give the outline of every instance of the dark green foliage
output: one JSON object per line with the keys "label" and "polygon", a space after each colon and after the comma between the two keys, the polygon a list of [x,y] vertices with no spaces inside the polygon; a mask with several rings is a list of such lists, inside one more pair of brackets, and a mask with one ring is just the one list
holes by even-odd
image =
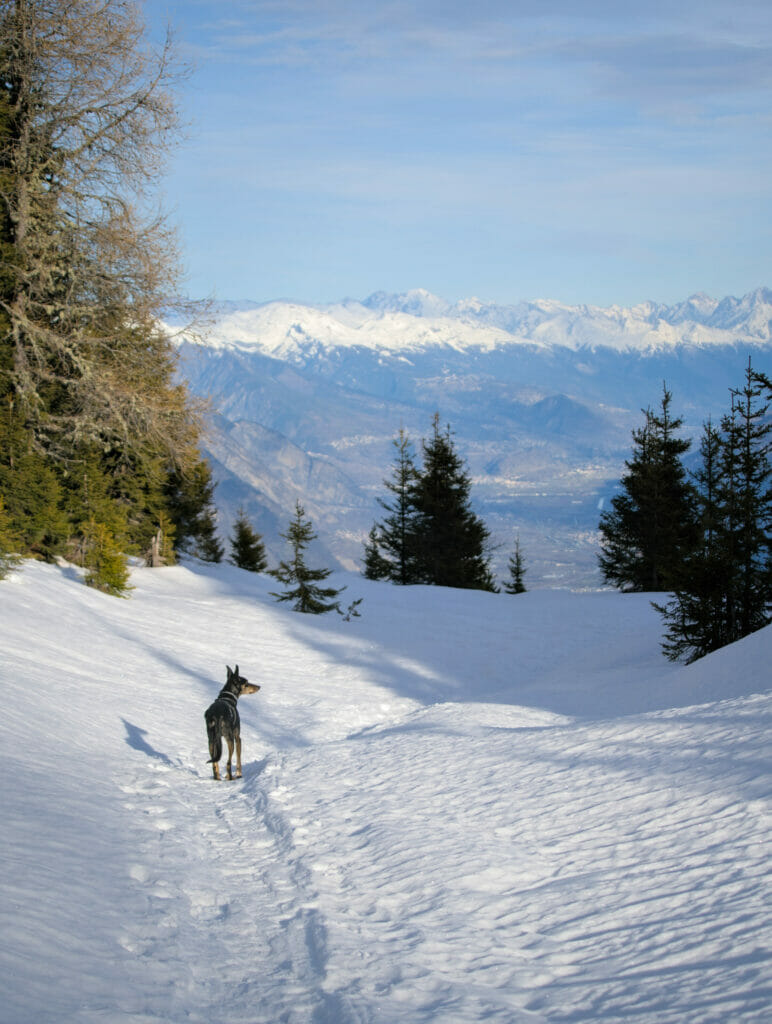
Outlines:
{"label": "dark green foliage", "polygon": [[82,551],[88,543],[88,538],[94,523],[98,523],[106,529],[124,551],[136,550],[130,539],[128,516],[131,505],[120,498],[116,480],[97,452],[91,452],[89,457],[84,454],[83,460],[63,480],[64,506],[70,529],[68,553],[75,561],[82,561]]}
{"label": "dark green foliage", "polygon": [[381,547],[382,543],[380,529],[377,523],[371,528],[365,548],[364,559],[364,570],[363,574],[367,579],[376,580],[392,580],[393,564],[381,554]]}
{"label": "dark green foliage", "polygon": [[359,598],[351,602],[344,612],[340,607],[338,610],[342,616],[344,621],[348,622],[353,618],[362,617],[359,608],[363,599]]}
{"label": "dark green foliage", "polygon": [[423,465],[420,471],[415,466],[411,444],[402,428],[394,442],[397,454],[392,479],[385,483],[394,496],[391,501],[378,500],[389,515],[371,529],[365,551],[365,575],[372,579],[385,579],[400,584],[425,584],[471,589],[496,590],[486,551],[489,535],[484,523],[473,513],[470,503],[470,482],[462,461],[455,450],[450,430],[440,431],[438,413],[433,420],[433,438],[422,443]]}
{"label": "dark green foliage", "polygon": [[611,500],[611,510],[603,513],[600,520],[603,548],[599,561],[604,580],[624,590],[654,592],[668,590],[681,563],[697,542],[694,509],[695,495],[681,460],[691,443],[676,436],[683,420],[670,418],[671,393],[664,387],[660,415],[645,409],[645,426],[633,431],[634,454],[626,464],[628,471],[621,481],[622,491]]}
{"label": "dark green foliage", "polygon": [[5,578],[13,568],[17,566],[21,560],[19,553],[21,549],[21,542],[14,530],[9,517],[6,511],[2,495],[0,495],[0,580]]}
{"label": "dark green foliage", "polygon": [[339,603],[336,599],[345,588],[338,589],[321,587],[317,585],[330,576],[331,569],[310,569],[305,563],[305,550],[316,537],[311,522],[305,518],[305,511],[298,500],[295,515],[286,534],[282,534],[292,548],[292,558],[288,561],[282,561],[277,569],[270,574],[289,589],[279,594],[275,592],[271,595],[281,602],[292,602],[293,610],[303,613],[318,614],[333,611],[340,611]]}
{"label": "dark green foliage", "polygon": [[92,521],[86,527],[84,536],[85,548],[84,564],[87,570],[85,580],[88,585],[114,596],[126,596],[131,587],[129,583],[129,572],[126,557],[121,551],[109,529],[103,524]]}
{"label": "dark green foliage", "polygon": [[767,405],[761,399],[764,383],[748,364],[744,388],[732,392],[731,412],[722,419],[720,432],[707,423],[701,447],[702,465],[697,475],[699,541],[675,574],[673,599],[658,608],[668,625],[662,648],[671,661],[682,658],[689,663],[770,623],[772,588],[770,584],[770,527],[772,523],[772,492],[770,488],[769,435],[772,428],[767,418]]}
{"label": "dark green foliage", "polygon": [[752,368],[749,361],[744,388],[733,392],[731,414],[721,422],[724,436],[724,492],[726,544],[735,570],[731,581],[733,613],[730,627],[733,640],[747,635],[769,623],[770,598],[769,578],[772,513],[772,493],[770,489],[769,438],[772,427],[767,415],[768,405],[761,401],[761,388],[754,380]]}
{"label": "dark green foliage", "polygon": [[122,550],[142,550],[149,544],[164,503],[161,485],[172,467],[188,467],[197,459],[198,414],[184,387],[174,383],[177,352],[158,320],[173,292],[179,268],[173,234],[147,200],[178,119],[168,89],[174,77],[168,47],[156,53],[145,47],[138,5],[117,0],[72,0],[66,5],[40,0],[18,0],[0,5],[0,429],[0,484],[11,523],[25,552],[46,559],[82,550],[91,520],[106,527]]}
{"label": "dark green foliage", "polygon": [[59,474],[44,456],[34,448],[29,438],[11,416],[5,416],[0,423],[0,486],[10,527],[20,542],[22,553],[50,561],[64,550],[69,531],[67,517],[63,507],[64,497]]}
{"label": "dark green foliage", "polygon": [[699,539],[694,549],[686,556],[674,577],[674,591],[672,599],[664,605],[653,605],[663,616],[668,624],[662,647],[669,660],[685,659],[688,663],[730,642],[726,628],[727,582],[732,577],[732,569],[724,535],[720,485],[721,437],[710,421],[705,425],[701,446],[702,466],[695,474],[697,516]]}
{"label": "dark green foliage", "polygon": [[413,542],[417,576],[420,581],[439,586],[495,591],[496,587],[489,565],[486,549],[489,536],[487,528],[471,509],[470,500],[471,484],[463,463],[455,449],[449,427],[441,432],[438,414],[434,416],[432,437],[423,443],[423,468],[416,483],[413,500],[417,515]]}
{"label": "dark green foliage", "polygon": [[222,559],[225,550],[216,536],[216,511],[214,503],[214,488],[211,467],[207,461],[199,459],[192,467],[185,470],[176,470],[169,474],[164,490],[168,510],[175,529],[175,548],[177,552],[192,555],[205,561],[219,563]]}
{"label": "dark green foliage", "polygon": [[514,551],[509,561],[509,566],[510,577],[504,584],[504,591],[510,594],[521,594],[526,592],[526,588],[524,583],[525,569],[524,561],[521,550],[519,536],[516,541]]}
{"label": "dark green foliage", "polygon": [[209,510],[202,515],[199,532],[193,553],[203,561],[213,563],[221,563],[224,553],[224,547],[217,537],[216,528],[216,516],[214,510]]}
{"label": "dark green foliage", "polygon": [[394,497],[390,500],[377,499],[387,514],[383,521],[373,526],[365,550],[364,574],[367,578],[388,580],[403,585],[419,582],[420,578],[416,549],[417,511],[415,504],[415,494],[419,475],[415,466],[412,445],[402,427],[393,443],[397,453],[391,479],[384,484]]}
{"label": "dark green foliage", "polygon": [[233,565],[246,570],[259,573],[265,572],[267,565],[267,559],[264,545],[261,536],[254,531],[245,514],[244,510],[240,507],[234,525],[234,532],[230,539],[231,549],[231,556],[229,560]]}

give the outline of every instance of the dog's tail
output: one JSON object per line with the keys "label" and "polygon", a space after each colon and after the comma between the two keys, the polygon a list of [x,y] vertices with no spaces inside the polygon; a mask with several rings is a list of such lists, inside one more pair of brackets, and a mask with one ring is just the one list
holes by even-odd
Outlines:
{"label": "dog's tail", "polygon": [[216,763],[220,761],[222,754],[222,740],[219,717],[206,714],[206,724],[208,737],[210,757],[208,763]]}

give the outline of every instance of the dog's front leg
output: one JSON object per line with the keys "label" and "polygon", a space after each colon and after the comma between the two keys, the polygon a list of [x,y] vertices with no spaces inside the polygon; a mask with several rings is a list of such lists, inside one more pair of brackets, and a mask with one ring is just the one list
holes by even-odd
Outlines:
{"label": "dog's front leg", "polygon": [[240,734],[237,734],[235,738],[236,748],[237,762],[237,766],[236,777],[241,779],[242,775],[241,752],[241,743]]}

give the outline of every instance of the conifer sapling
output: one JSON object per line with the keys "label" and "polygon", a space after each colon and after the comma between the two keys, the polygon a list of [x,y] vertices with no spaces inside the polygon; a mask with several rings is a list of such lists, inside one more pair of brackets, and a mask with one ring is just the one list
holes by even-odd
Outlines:
{"label": "conifer sapling", "polygon": [[277,569],[270,574],[289,589],[281,593],[271,593],[276,600],[282,602],[292,602],[293,610],[303,613],[318,614],[333,611],[340,611],[339,603],[336,599],[345,588],[320,587],[319,584],[331,575],[331,569],[310,569],[305,562],[305,550],[316,537],[311,523],[306,517],[305,511],[298,500],[295,515],[286,533],[282,535],[292,547],[292,558],[288,561],[282,561]]}

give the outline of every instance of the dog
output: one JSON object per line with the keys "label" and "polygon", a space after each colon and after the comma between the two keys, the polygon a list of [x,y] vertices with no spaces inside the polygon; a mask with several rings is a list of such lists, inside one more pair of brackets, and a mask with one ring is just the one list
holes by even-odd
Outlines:
{"label": "dog", "polygon": [[222,755],[222,739],[225,738],[228,748],[227,773],[228,780],[233,780],[232,761],[234,746],[236,751],[236,778],[242,778],[240,726],[240,719],[237,708],[237,702],[240,695],[254,693],[260,690],[260,685],[250,684],[246,678],[240,676],[238,664],[233,671],[227,666],[227,681],[216,699],[205,712],[205,717],[210,757],[208,763],[212,763],[214,780],[220,781],[219,761]]}

